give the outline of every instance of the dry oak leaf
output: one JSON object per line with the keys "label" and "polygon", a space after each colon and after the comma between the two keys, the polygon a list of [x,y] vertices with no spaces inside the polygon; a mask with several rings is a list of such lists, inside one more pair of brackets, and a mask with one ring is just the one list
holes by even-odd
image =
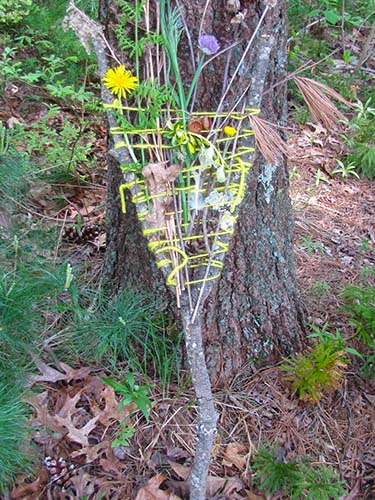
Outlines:
{"label": "dry oak leaf", "polygon": [[112,444],[107,440],[106,440],[94,445],[84,447],[79,450],[74,451],[70,453],[71,458],[75,458],[79,456],[84,455],[86,460],[85,461],[86,464],[90,463],[94,461],[100,457]]}
{"label": "dry oak leaf", "polygon": [[[39,416],[39,412],[43,413],[41,423],[45,423],[48,428],[52,430],[63,431],[70,440],[84,446],[89,446],[88,436],[92,430],[96,427],[96,423],[100,416],[96,416],[91,419],[81,428],[77,428],[73,421],[73,417],[80,409],[75,407],[81,396],[81,390],[72,398],[67,395],[66,399],[61,409],[54,415],[49,415],[47,411],[47,407],[43,408],[43,401],[46,405],[46,399],[44,398],[38,409],[37,402],[30,399],[28,402],[36,408]],[[69,432],[64,431],[64,428]],[[47,393],[43,393],[44,396]]]}
{"label": "dry oak leaf", "polygon": [[168,477],[164,474],[158,474],[149,480],[147,484],[140,489],[135,500],[181,500],[181,498],[168,491],[160,490],[159,487]]}
{"label": "dry oak leaf", "polygon": [[50,431],[59,433],[64,434],[64,428],[60,423],[55,420],[55,416],[50,415],[48,411],[48,391],[45,392],[31,396],[32,397],[25,398],[25,402],[29,404],[37,411],[37,415],[31,420],[40,426],[46,427]]}
{"label": "dry oak leaf", "polygon": [[105,426],[110,426],[115,422],[119,422],[123,421],[136,406],[136,404],[126,405],[122,408],[121,412],[118,412],[118,407],[119,403],[114,392],[113,388],[107,386],[102,389],[100,396],[100,399],[104,399],[105,405],[104,409],[99,409],[101,408],[95,405],[92,405],[91,410],[94,416],[99,416],[99,422]]}
{"label": "dry oak leaf", "polygon": [[[214,476],[208,476],[207,483],[207,497],[212,498],[218,495],[232,499],[238,498],[237,492],[244,490],[245,486],[242,480],[237,477],[226,477],[222,478]],[[184,498],[189,496],[190,488],[190,484],[189,480],[179,481],[169,480],[165,483]]]}
{"label": "dry oak leaf", "polygon": [[37,375],[30,378],[32,384],[39,382],[49,382],[54,383],[58,381],[64,381],[69,382],[75,379],[81,379],[86,377],[90,372],[91,368],[87,367],[83,367],[78,369],[73,369],[68,365],[62,362],[59,363],[65,374],[51,367],[42,361],[33,356],[33,361],[39,369],[43,375]]}
{"label": "dry oak leaf", "polygon": [[234,465],[240,472],[246,467],[247,461],[247,455],[244,454],[246,450],[245,446],[240,443],[229,443],[226,448],[223,458],[222,464],[230,467]]}
{"label": "dry oak leaf", "polygon": [[72,441],[79,444],[83,446],[89,446],[88,436],[92,430],[96,427],[96,423],[99,417],[98,416],[94,417],[86,423],[86,425],[81,428],[77,428],[72,421],[72,414],[70,414],[65,417],[61,417],[58,415],[53,416],[60,425],[65,427],[68,431],[66,437]]}
{"label": "dry oak leaf", "polygon": [[247,500],[267,500],[265,496],[256,494],[249,490],[245,490]]}
{"label": "dry oak leaf", "polygon": [[189,477],[191,472],[191,468],[189,467],[170,460],[168,460],[168,462],[173,471],[181,478],[186,481]]}
{"label": "dry oak leaf", "polygon": [[26,477],[17,478],[16,483],[11,492],[11,496],[12,500],[20,499],[25,500],[33,500],[37,498],[41,495],[45,488],[48,482],[48,476],[46,471],[42,468],[37,478],[33,482],[29,483],[25,482]]}

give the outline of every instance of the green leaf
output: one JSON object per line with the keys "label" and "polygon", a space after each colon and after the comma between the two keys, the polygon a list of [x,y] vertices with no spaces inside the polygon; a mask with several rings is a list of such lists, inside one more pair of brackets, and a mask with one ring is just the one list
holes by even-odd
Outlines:
{"label": "green leaf", "polygon": [[334,10],[328,10],[323,12],[323,15],[326,21],[330,24],[335,25],[341,18],[341,16],[337,14],[338,13]]}
{"label": "green leaf", "polygon": [[128,394],[129,392],[128,388],[122,384],[119,383],[111,379],[106,377],[102,377],[103,382],[104,382],[111,387],[117,392],[123,393],[124,394]]}
{"label": "green leaf", "polygon": [[129,396],[124,397],[120,402],[118,406],[118,411],[120,412],[123,408],[125,406],[129,404],[134,400],[132,395],[127,395]]}
{"label": "green leaf", "polygon": [[364,359],[364,356],[355,349],[353,348],[348,347],[344,349],[347,351],[345,352],[349,352],[348,353],[358,357],[362,359]]}
{"label": "green leaf", "polygon": [[135,402],[140,411],[142,412],[145,417],[147,422],[149,422],[149,411],[148,407],[150,407],[150,409],[152,409],[152,405],[150,400],[147,398],[139,398],[135,399]]}
{"label": "green leaf", "polygon": [[308,17],[313,17],[317,16],[321,14],[321,9],[315,9],[309,12]]}
{"label": "green leaf", "polygon": [[343,60],[344,62],[349,63],[351,58],[350,51],[346,50],[344,50],[343,55]]}
{"label": "green leaf", "polygon": [[127,382],[132,389],[134,388],[135,384],[134,374],[130,372],[129,372],[126,378]]}

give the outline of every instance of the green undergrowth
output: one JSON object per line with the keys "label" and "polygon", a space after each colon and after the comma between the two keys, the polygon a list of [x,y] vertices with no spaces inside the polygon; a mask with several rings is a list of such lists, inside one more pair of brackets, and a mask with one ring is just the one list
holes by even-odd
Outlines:
{"label": "green undergrowth", "polygon": [[[0,438],[1,442],[0,453],[0,494],[6,494],[10,486],[16,475],[20,473],[27,474],[32,468],[32,456],[36,453],[29,444],[30,440],[30,429],[28,423],[28,412],[26,406],[22,403],[21,398],[22,392],[19,386],[10,381],[6,382],[6,377],[0,379]],[[5,496],[1,498],[9,498]]]}
{"label": "green undergrowth", "polygon": [[375,287],[371,286],[357,285],[350,285],[345,288],[342,295],[346,302],[344,310],[350,313],[351,317],[350,322],[354,327],[357,335],[364,345],[366,349],[362,366],[362,372],[365,377],[371,378],[375,378]]}
{"label": "green undergrowth", "polygon": [[111,299],[104,295],[100,297],[95,307],[87,309],[81,317],[76,316],[69,327],[71,346],[70,350],[86,361],[97,363],[106,368],[106,372],[116,375],[121,368],[143,373],[159,380],[166,390],[174,374],[178,376],[180,345],[181,339],[180,335],[170,323],[165,315],[157,312],[154,299],[148,294],[126,290],[121,290],[118,295]]}
{"label": "green undergrowth", "polygon": [[170,383],[178,380],[180,337],[166,316],[157,311],[151,296],[129,290],[123,291],[115,298],[98,291],[96,282],[87,285],[87,275],[90,271],[90,263],[73,266],[55,250],[61,226],[45,217],[31,216],[28,209],[30,205],[29,192],[45,182],[28,152],[18,150],[15,131],[4,131],[3,126],[0,131],[0,437],[2,444],[0,452],[0,495],[6,491],[16,473],[27,473],[33,463],[28,458],[35,454],[30,447],[30,436],[27,421],[28,410],[22,399],[30,375],[36,372],[34,356],[50,363],[57,356],[73,365],[100,366],[112,377],[121,379],[131,368],[139,379],[151,380],[161,384],[166,395]]}
{"label": "green undergrowth", "polygon": [[[52,89],[65,89],[68,98],[75,99],[74,93],[89,79],[95,75],[95,61],[93,57],[88,56],[71,31],[62,31],[62,23],[69,1],[46,0],[33,2],[27,14],[15,26],[9,25],[0,38],[0,45],[4,50],[0,62],[0,71],[4,78],[4,85],[8,82],[25,81],[38,90],[38,84],[42,83],[46,86],[50,85]],[[96,6],[91,2],[81,0],[80,7],[85,7],[91,15],[97,12]],[[69,96],[69,87],[72,91]],[[37,98],[37,93],[33,98]]]}
{"label": "green undergrowth", "polygon": [[[28,127],[18,125],[11,129],[7,129],[0,124],[0,133],[3,137],[4,145],[2,155],[0,145],[0,181],[3,187],[7,187],[6,196],[16,195],[23,196],[29,189],[30,183],[44,185],[51,184],[62,185],[62,189],[66,183],[81,185],[88,181],[90,172],[97,166],[93,153],[93,146],[95,139],[95,134],[89,127],[88,121],[84,119],[72,123],[68,117],[64,116],[60,107],[53,105],[39,121]],[[55,118],[59,120],[58,126],[54,122]]]}
{"label": "green undergrowth", "polygon": [[338,500],[347,492],[343,487],[344,481],[340,480],[333,468],[322,463],[312,463],[311,459],[298,457],[294,458],[287,458],[285,449],[277,446],[271,447],[262,445],[255,455],[252,466],[254,473],[253,480],[256,485],[269,496],[282,493],[287,498],[291,500]]}
{"label": "green undergrowth", "polygon": [[345,370],[350,363],[349,354],[361,356],[356,350],[347,346],[345,341],[341,336],[340,331],[336,330],[335,334],[328,331],[328,323],[321,328],[311,325],[312,333],[308,336],[313,339],[313,344],[306,352],[298,354],[289,358],[285,358],[281,370],[286,372],[285,380],[290,381],[293,389],[301,400],[314,403],[318,403],[324,395],[336,389],[340,386],[345,374]]}
{"label": "green undergrowth", "polygon": [[[340,0],[319,0],[305,1],[289,0],[288,9],[290,26],[289,51],[289,72],[310,78],[327,85],[338,92],[347,100],[358,104],[358,109],[352,111],[338,101],[336,104],[349,120],[343,139],[348,149],[340,159],[348,166],[355,169],[359,176],[371,179],[375,178],[374,112],[375,96],[371,73],[356,67],[361,52],[364,48],[366,39],[375,20],[374,2],[370,0],[359,0],[347,3]],[[296,85],[291,80],[289,88],[291,120],[303,124],[313,120]],[[358,29],[363,38],[358,37]]]}
{"label": "green undergrowth", "polygon": [[366,103],[357,102],[357,113],[351,122],[348,130],[344,137],[345,142],[349,145],[349,152],[345,160],[347,164],[355,165],[356,169],[361,176],[370,179],[375,179],[375,99],[370,98]]}
{"label": "green undergrowth", "polygon": [[22,223],[0,234],[0,437],[2,444],[0,451],[0,491],[6,491],[16,473],[27,473],[31,466],[29,458],[32,454],[29,429],[27,422],[27,408],[21,399],[30,375],[36,372],[34,357],[50,362],[56,357],[74,366],[100,366],[110,376],[120,380],[131,368],[141,380],[151,380],[160,384],[167,395],[170,383],[178,381],[180,337],[168,323],[167,318],[156,311],[150,297],[133,291],[122,291],[115,299],[98,293],[94,284],[88,287],[85,283],[83,270],[78,267],[71,267],[69,262],[53,262],[51,248],[41,250],[32,233]]}

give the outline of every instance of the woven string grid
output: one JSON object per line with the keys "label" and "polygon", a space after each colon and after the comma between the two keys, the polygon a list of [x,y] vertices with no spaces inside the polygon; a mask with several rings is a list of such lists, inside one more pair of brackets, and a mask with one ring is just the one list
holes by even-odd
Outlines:
{"label": "woven string grid", "polygon": [[[238,209],[246,190],[246,176],[251,166],[248,157],[254,152],[254,148],[244,145],[246,139],[253,135],[249,122],[249,116],[257,114],[259,110],[245,108],[244,112],[233,112],[229,114],[201,113],[191,113],[191,119],[215,118],[221,120],[221,125],[212,130],[203,130],[199,134],[187,132],[186,141],[198,145],[198,154],[200,145],[214,145],[216,161],[214,165],[202,164],[199,154],[190,155],[188,163],[181,160],[179,175],[172,182],[162,182],[156,191],[152,191],[144,175],[127,172],[127,165],[122,165],[126,182],[120,186],[122,210],[126,214],[125,190],[130,190],[132,202],[135,203],[138,217],[142,224],[144,236],[148,239],[151,251],[155,254],[158,267],[162,268],[168,285],[175,287],[178,305],[183,291],[218,278],[224,265],[224,255],[228,250],[230,241],[238,215]],[[147,150],[152,162],[156,158],[175,162],[179,147],[170,143],[170,127],[123,131],[120,126],[110,130],[114,135],[123,134],[130,138],[133,151]],[[224,133],[224,124],[229,122],[235,124],[235,134],[230,136]],[[129,143],[117,142],[114,148],[127,147]],[[223,168],[223,179],[218,179],[217,168]],[[181,118],[177,116],[173,119],[177,123]]]}

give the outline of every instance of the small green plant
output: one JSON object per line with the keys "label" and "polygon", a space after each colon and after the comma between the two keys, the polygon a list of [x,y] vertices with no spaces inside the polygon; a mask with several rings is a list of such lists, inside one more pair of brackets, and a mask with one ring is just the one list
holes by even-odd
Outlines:
{"label": "small green plant", "polygon": [[[121,290],[117,296],[111,299],[105,296],[101,297],[95,309],[87,311],[83,319],[77,318],[70,326],[73,347],[73,351],[79,355],[101,364],[111,373],[115,374],[119,365],[124,365],[131,370],[151,374],[159,378],[166,392],[173,375],[178,375],[181,335],[168,325],[167,318],[157,312],[153,297],[148,294],[126,290]],[[94,330],[96,335],[91,335]]]}
{"label": "small green plant", "polygon": [[349,164],[345,165],[341,160],[337,159],[336,158],[336,162],[338,166],[331,172],[333,175],[340,174],[342,178],[348,178],[350,175],[359,178],[359,176],[356,171],[356,166],[353,164]]}
{"label": "small green plant", "polygon": [[118,411],[121,411],[124,406],[134,402],[138,408],[143,413],[148,423],[150,411],[152,410],[152,404],[148,396],[148,393],[152,386],[147,384],[143,385],[137,385],[135,382],[135,378],[133,373],[129,372],[122,384],[104,376],[102,380],[116,391],[122,395],[122,399],[119,404]]}
{"label": "small green plant", "polygon": [[284,359],[285,363],[280,368],[289,374],[284,378],[292,383],[293,390],[297,392],[300,399],[306,401],[315,403],[319,402],[324,393],[331,391],[338,388],[344,375],[345,370],[349,362],[348,353],[360,356],[358,352],[351,348],[345,346],[345,342],[338,329],[335,334],[328,332],[326,323],[322,329],[312,325],[313,333],[308,337],[313,338],[313,346],[309,348],[307,354],[300,354],[288,359]]}
{"label": "small green plant", "polygon": [[375,287],[365,287],[353,285],[349,285],[345,289],[342,295],[346,302],[345,310],[352,314],[351,323],[356,329],[356,331],[361,340],[368,346],[373,347],[375,346]]}
{"label": "small green plant", "polygon": [[351,285],[346,287],[342,295],[346,302],[344,310],[352,314],[350,322],[355,328],[358,336],[367,347],[368,351],[364,358],[364,362],[362,366],[362,372],[367,377],[375,377],[375,287],[367,287]]}
{"label": "small green plant", "polygon": [[319,242],[313,240],[309,237],[304,237],[303,235],[300,240],[299,247],[305,250],[306,252],[309,256],[315,253],[319,252],[324,253],[325,250],[323,245]]}
{"label": "small green plant", "polygon": [[358,249],[360,253],[364,252],[364,253],[370,250],[371,248],[370,240],[366,239],[368,238],[363,238],[360,242],[358,246]]}
{"label": "small green plant", "polygon": [[340,480],[333,468],[322,463],[314,464],[314,465],[307,463],[300,463],[300,480],[295,484],[291,493],[291,500],[298,500],[302,499],[307,500],[337,500],[342,498],[347,492],[343,486],[345,481]]}
{"label": "small green plant", "polygon": [[[118,411],[120,412],[127,405],[134,403],[144,416],[147,422],[149,421],[149,416],[152,409],[152,403],[148,396],[148,393],[152,386],[147,384],[141,385],[136,385],[134,374],[129,372],[124,380],[120,383],[108,377],[103,377],[102,380],[108,385],[113,388],[115,392],[121,394],[122,398],[118,406]],[[117,431],[116,437],[112,442],[112,447],[122,446],[129,447],[129,441],[134,435],[136,431],[134,427],[127,424],[128,418],[120,423],[120,427]]]}
{"label": "small green plant", "polygon": [[290,181],[295,178],[297,180],[301,178],[301,176],[296,165],[293,165],[290,171],[289,176],[289,181]]}
{"label": "small green plant", "polygon": [[134,427],[132,426],[128,426],[126,422],[127,421],[124,421],[120,423],[120,428],[117,433],[116,437],[112,442],[112,447],[114,448],[120,446],[128,447],[130,445],[129,440],[130,439],[134,436],[135,432],[136,432]]}
{"label": "small green plant", "polygon": [[325,176],[321,170],[321,169],[318,168],[316,171],[315,176],[315,183],[316,187],[319,187],[320,182],[322,182],[329,183],[329,179]]}
{"label": "small green plant", "polygon": [[6,25],[17,24],[28,15],[30,8],[32,4],[32,0],[2,0],[0,7],[0,24]]}
{"label": "small green plant", "polygon": [[343,481],[340,481],[332,467],[328,467],[321,463],[313,465],[310,460],[306,459],[302,460],[292,459],[287,461],[285,457],[285,450],[281,448],[261,446],[255,455],[252,467],[255,472],[254,483],[268,495],[272,496],[277,493],[281,493],[292,500],[337,500],[346,492],[343,486]]}
{"label": "small green plant", "polygon": [[2,156],[6,154],[8,150],[9,145],[9,141],[7,133],[7,129],[4,126],[2,122],[0,122],[0,156]]}
{"label": "small green plant", "polygon": [[255,455],[252,467],[255,472],[254,481],[257,486],[271,496],[280,491],[290,491],[292,485],[298,482],[299,477],[298,462],[294,460],[286,462],[284,457],[278,457],[278,449],[261,446]]}
{"label": "small green plant", "polygon": [[27,421],[27,412],[25,406],[21,401],[19,392],[13,383],[4,385],[3,374],[1,371],[0,373],[2,379],[0,382],[0,438],[1,442],[0,453],[0,493],[5,495],[12,481],[17,473],[26,473],[31,470],[30,449],[28,445],[29,429]]}
{"label": "small green plant", "polygon": [[372,101],[370,97],[366,103],[357,102],[357,114],[350,124],[348,131],[343,137],[350,149],[350,152],[344,161],[349,165],[355,165],[358,173],[363,177],[371,179],[375,178],[375,144],[374,140],[375,134],[375,108],[370,106]]}
{"label": "small green plant", "polygon": [[317,297],[321,297],[325,296],[330,292],[331,288],[331,287],[327,282],[318,280],[315,280],[312,285],[312,286],[311,290],[313,295]]}
{"label": "small green plant", "polygon": [[296,122],[302,125],[305,125],[310,119],[311,121],[311,116],[310,112],[306,107],[302,106],[296,106],[293,112],[293,117]]}
{"label": "small green plant", "polygon": [[38,123],[33,125],[30,130],[25,131],[23,127],[18,127],[12,134],[12,139],[15,145],[23,149],[26,154],[33,159],[34,164],[46,167],[46,173],[42,178],[48,182],[74,182],[78,178],[83,179],[87,174],[79,174],[80,171],[86,171],[94,165],[94,160],[91,156],[91,152],[94,140],[94,134],[85,130],[86,125],[84,121],[78,125],[72,124],[66,118],[58,127],[52,124],[54,117],[58,116],[61,110],[58,106],[52,106],[47,113]]}

